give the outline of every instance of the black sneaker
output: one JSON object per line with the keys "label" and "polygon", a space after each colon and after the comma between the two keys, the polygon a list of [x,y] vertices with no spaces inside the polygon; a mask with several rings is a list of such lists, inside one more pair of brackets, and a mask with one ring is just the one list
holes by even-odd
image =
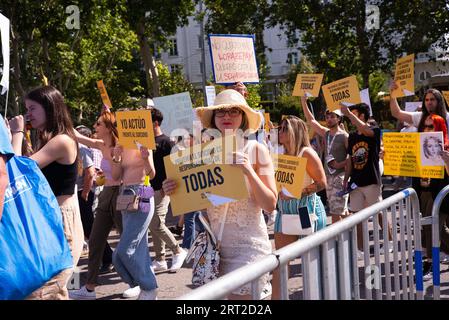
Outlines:
{"label": "black sneaker", "polygon": [[109,265],[102,265],[99,271],[99,274],[105,274],[110,273],[114,270],[114,266],[111,264],[107,264]]}

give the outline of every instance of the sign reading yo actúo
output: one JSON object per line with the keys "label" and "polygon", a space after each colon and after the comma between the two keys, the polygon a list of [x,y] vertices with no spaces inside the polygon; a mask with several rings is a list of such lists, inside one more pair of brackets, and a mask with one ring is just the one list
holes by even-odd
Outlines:
{"label": "sign reading yo act\u00fao", "polygon": [[128,149],[138,149],[139,144],[153,150],[156,148],[150,110],[138,110],[136,111],[126,111],[116,112],[116,117],[119,140],[119,144]]}

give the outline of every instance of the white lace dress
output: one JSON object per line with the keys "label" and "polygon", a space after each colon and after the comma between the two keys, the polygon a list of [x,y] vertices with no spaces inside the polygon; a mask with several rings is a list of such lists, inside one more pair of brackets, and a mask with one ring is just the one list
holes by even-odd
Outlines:
{"label": "white lace dress", "polygon": [[[251,197],[249,199],[241,200],[236,202],[230,203],[226,218],[221,244],[220,275],[223,275],[243,266],[254,262],[272,252],[272,247],[268,235],[267,227],[263,215],[262,210]],[[212,207],[207,210],[208,216],[214,235],[218,235],[220,227],[220,218],[224,215],[225,205],[216,207]],[[234,291],[233,294],[242,295],[251,295],[251,284],[247,284]],[[261,278],[259,287],[261,291],[266,286],[269,281],[269,275],[267,274]],[[251,188],[246,180],[249,194],[251,195]]]}

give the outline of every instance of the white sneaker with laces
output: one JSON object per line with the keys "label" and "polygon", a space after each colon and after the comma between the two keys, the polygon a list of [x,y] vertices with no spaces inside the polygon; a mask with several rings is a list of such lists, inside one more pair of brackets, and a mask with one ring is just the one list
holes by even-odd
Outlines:
{"label": "white sneaker with laces", "polygon": [[165,260],[161,261],[154,260],[152,264],[153,271],[155,272],[168,270],[167,262]]}
{"label": "white sneaker with laces", "polygon": [[187,251],[181,248],[180,247],[181,252],[173,256],[172,260],[172,264],[170,270],[169,268],[169,272],[174,273],[178,271],[181,268],[188,253]]}
{"label": "white sneaker with laces", "polygon": [[433,272],[431,271],[429,272],[425,274],[424,273],[423,280],[424,281],[428,281],[432,279],[433,277]]}
{"label": "white sneaker with laces", "polygon": [[143,290],[142,289],[139,295],[138,300],[157,300],[157,289],[154,289],[149,291]]}
{"label": "white sneaker with laces", "polygon": [[94,300],[96,299],[96,295],[95,291],[89,292],[85,286],[83,286],[78,290],[70,290],[68,291],[69,297],[70,299],[75,300]]}
{"label": "white sneaker with laces", "polygon": [[131,287],[123,292],[122,297],[125,298],[133,298],[139,296],[141,292],[141,290],[139,286],[136,286],[131,288]]}

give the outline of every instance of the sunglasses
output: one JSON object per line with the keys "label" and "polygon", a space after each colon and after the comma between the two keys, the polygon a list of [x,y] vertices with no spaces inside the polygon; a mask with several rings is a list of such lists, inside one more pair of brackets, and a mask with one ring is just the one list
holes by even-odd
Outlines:
{"label": "sunglasses", "polygon": [[215,110],[215,116],[220,118],[225,116],[225,114],[229,114],[230,117],[237,117],[242,114],[242,111],[238,108],[231,108],[229,109],[221,109]]}
{"label": "sunglasses", "polygon": [[429,125],[424,124],[423,128],[426,129],[434,129],[434,125],[433,124]]}

